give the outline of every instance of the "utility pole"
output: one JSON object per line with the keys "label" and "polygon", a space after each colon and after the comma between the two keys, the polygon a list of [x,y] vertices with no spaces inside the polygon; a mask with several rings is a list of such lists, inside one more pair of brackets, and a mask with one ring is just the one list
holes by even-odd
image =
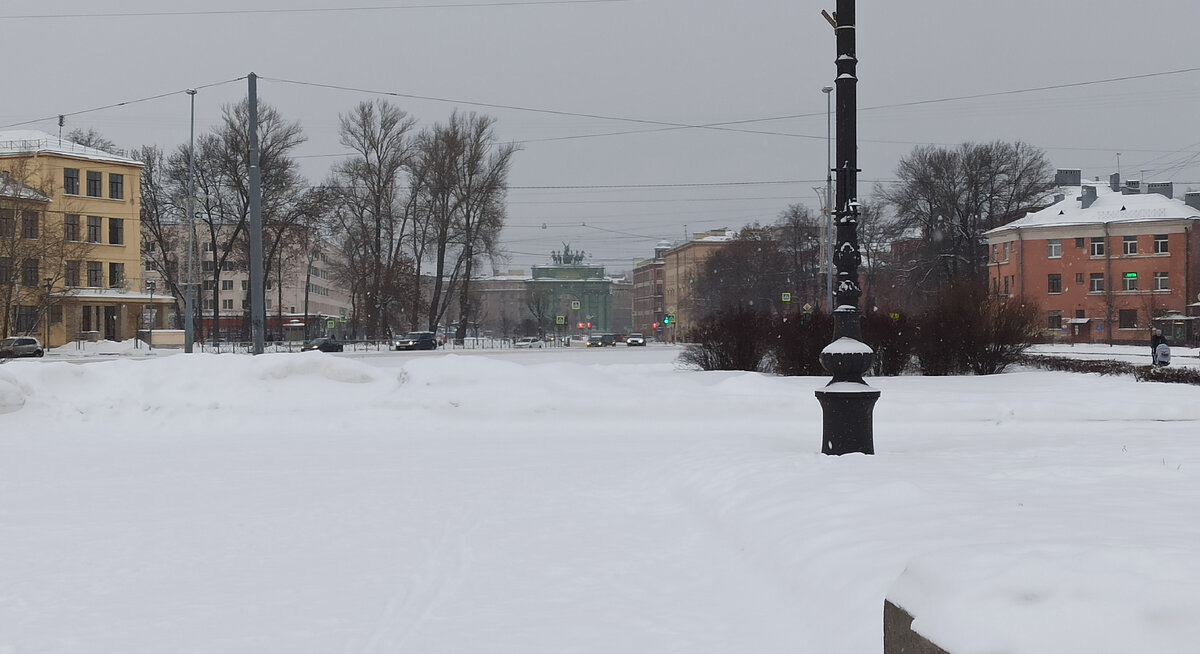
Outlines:
{"label": "utility pole", "polygon": [[832,124],[830,104],[831,100],[830,94],[835,88],[831,86],[826,86],[821,89],[827,99],[827,153],[827,175],[824,204],[825,232],[823,247],[826,255],[825,260],[827,311],[831,312],[835,309],[833,287],[833,265],[832,261],[834,247],[833,210],[832,201],[833,183],[832,176],[833,172],[831,156]]}
{"label": "utility pole", "polygon": [[184,324],[185,340],[184,347],[185,353],[193,353],[195,313],[194,308],[194,267],[193,263],[195,243],[195,171],[194,154],[195,97],[197,90],[190,89],[185,92],[190,96],[191,109],[189,147],[189,186],[187,216],[186,224],[188,230],[185,279],[185,315]]}
{"label": "utility pole", "polygon": [[863,375],[872,367],[873,351],[861,341],[861,314],[858,304],[861,293],[858,277],[858,267],[861,262],[857,233],[859,203],[857,199],[856,66],[855,0],[837,0],[837,10],[832,17],[825,15],[835,28],[837,49],[836,68],[837,119],[836,168],[837,174],[835,222],[836,232],[834,260],[837,270],[833,340],[820,354],[821,365],[833,376],[828,385],[815,393],[823,411],[822,453],[829,455],[856,453],[873,454],[873,407],[881,394],[863,381]]}
{"label": "utility pole", "polygon": [[251,323],[253,347],[253,354],[262,354],[264,350],[265,323],[263,242],[262,235],[260,154],[258,136],[258,115],[256,81],[258,77],[252,71],[248,76],[248,97],[249,119],[248,131],[249,153],[249,164],[250,258]]}

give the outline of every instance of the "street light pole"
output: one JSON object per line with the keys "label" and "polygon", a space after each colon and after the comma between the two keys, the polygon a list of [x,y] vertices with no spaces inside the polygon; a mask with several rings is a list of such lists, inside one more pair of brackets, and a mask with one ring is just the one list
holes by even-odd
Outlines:
{"label": "street light pole", "polygon": [[858,266],[861,261],[857,231],[860,204],[857,199],[857,147],[856,114],[857,76],[855,0],[837,0],[837,11],[830,20],[835,27],[837,48],[836,68],[837,112],[837,179],[835,260],[838,278],[834,319],[833,340],[820,354],[820,363],[833,377],[827,386],[814,392],[823,410],[822,454],[833,455],[853,453],[873,454],[873,408],[881,393],[864,382],[863,375],[871,369],[873,358],[872,349],[862,342],[861,315],[858,306],[861,290],[858,279]]}
{"label": "street light pole", "polygon": [[193,253],[195,242],[195,186],[194,143],[195,101],[196,89],[190,89],[185,92],[190,96],[191,106],[189,145],[189,186],[187,216],[186,224],[188,231],[186,259],[185,308],[184,329],[185,335],[184,352],[193,353],[194,329],[194,292],[193,271]]}
{"label": "street light pole", "polygon": [[833,277],[833,253],[835,241],[834,237],[832,195],[832,156],[831,152],[832,134],[831,99],[831,92],[835,90],[833,86],[826,86],[821,89],[827,99],[827,180],[825,191],[825,200],[826,236],[824,244],[825,254],[827,310],[830,314],[834,310]]}
{"label": "street light pole", "polygon": [[46,277],[44,283],[46,290],[45,328],[46,334],[46,339],[43,345],[44,349],[50,349],[50,322],[51,294],[54,280],[50,277]]}
{"label": "street light pole", "polygon": [[152,350],[153,331],[155,314],[154,310],[153,297],[156,286],[156,282],[153,280],[147,280],[146,284],[149,292],[150,301],[148,323],[147,337],[148,349]]}

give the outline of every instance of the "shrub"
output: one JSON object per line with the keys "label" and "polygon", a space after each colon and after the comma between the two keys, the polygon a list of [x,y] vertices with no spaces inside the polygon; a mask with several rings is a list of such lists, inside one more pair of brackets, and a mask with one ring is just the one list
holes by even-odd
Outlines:
{"label": "shrub", "polygon": [[787,314],[776,318],[769,346],[773,373],[789,376],[809,376],[826,374],[818,359],[820,352],[831,341],[833,322],[829,314],[817,312],[807,314],[801,313]]}
{"label": "shrub", "polygon": [[696,366],[703,370],[734,370],[757,371],[762,369],[771,320],[768,312],[743,306],[737,306],[724,309],[700,320],[696,327],[688,331],[687,338],[690,343],[678,359],[683,363]]}
{"label": "shrub", "polygon": [[1150,381],[1168,383],[1181,383],[1200,385],[1200,370],[1192,368],[1172,367],[1168,366],[1157,367],[1110,360],[1079,360],[1062,357],[1035,355],[1024,355],[1020,362],[1033,366],[1050,370],[1107,375],[1132,375],[1137,381]]}
{"label": "shrub", "polygon": [[904,315],[899,313],[890,315],[875,313],[863,314],[862,326],[863,340],[875,350],[873,369],[874,375],[891,376],[901,375],[909,366],[915,349],[917,337],[916,326]]}
{"label": "shrub", "polygon": [[983,284],[963,283],[949,288],[938,294],[934,302],[918,319],[918,341],[916,347],[922,373],[928,375],[943,375],[971,373],[982,375],[999,373],[1020,360],[1021,356],[1039,337],[1039,310],[1035,305],[1022,303],[1012,298],[1001,298],[990,295]]}

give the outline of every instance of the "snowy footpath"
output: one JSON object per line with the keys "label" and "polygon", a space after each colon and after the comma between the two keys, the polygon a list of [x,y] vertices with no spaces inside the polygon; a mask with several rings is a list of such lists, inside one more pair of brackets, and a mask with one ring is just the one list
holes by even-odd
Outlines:
{"label": "snowy footpath", "polygon": [[1200,631],[1200,387],[1030,370],[989,377],[871,379],[883,393],[875,411],[876,456],[820,456],[820,409],[812,393],[828,380],[677,369],[675,347],[594,350],[514,351],[469,355],[447,353],[195,355],[95,362],[15,361],[0,366],[0,654],[512,653],[860,654],[881,652],[883,598],[894,597],[919,616],[915,627],[956,652],[1195,654]]}

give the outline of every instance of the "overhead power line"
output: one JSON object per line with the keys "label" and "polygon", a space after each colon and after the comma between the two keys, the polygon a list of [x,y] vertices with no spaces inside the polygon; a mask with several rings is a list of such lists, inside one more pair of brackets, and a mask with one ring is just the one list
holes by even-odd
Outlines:
{"label": "overhead power line", "polygon": [[419,4],[339,7],[214,10],[157,11],[137,12],[102,12],[55,14],[36,14],[1,16],[0,19],[9,20],[100,18],[158,17],[181,17],[237,15],[289,14],[343,13],[381,11],[446,9],[513,7],[548,5],[572,5],[618,3],[630,2],[630,0],[516,0],[470,3]]}
{"label": "overhead power line", "polygon": [[[965,95],[870,106],[857,108],[859,112],[911,107],[1021,94],[1105,84],[1200,72],[1200,66],[1180,69],[1076,82]],[[716,129],[714,128],[825,116],[825,111],[814,112],[708,123],[691,127]],[[653,129],[623,131],[526,140],[527,143],[546,142],[661,132],[690,128],[686,126],[672,126]],[[866,142],[879,142],[886,143],[889,141],[872,141],[860,139]]]}
{"label": "overhead power line", "polygon": [[[0,129],[7,129],[34,124],[47,121],[57,120],[60,116],[71,117],[156,100],[174,95],[186,94],[188,89],[179,90],[166,92],[138,99],[120,102],[93,108],[73,111],[1,126]],[[224,85],[244,80],[246,76],[233,79],[191,87],[190,90],[200,90]]]}
{"label": "overhead power line", "polygon": [[637,118],[529,107],[496,103],[473,101],[363,88],[342,85],[275,78],[260,76],[259,80],[310,87],[427,101],[552,115],[661,126],[673,129],[708,129],[719,131],[822,140],[826,140],[826,136],[807,135],[770,131],[740,129]]}

